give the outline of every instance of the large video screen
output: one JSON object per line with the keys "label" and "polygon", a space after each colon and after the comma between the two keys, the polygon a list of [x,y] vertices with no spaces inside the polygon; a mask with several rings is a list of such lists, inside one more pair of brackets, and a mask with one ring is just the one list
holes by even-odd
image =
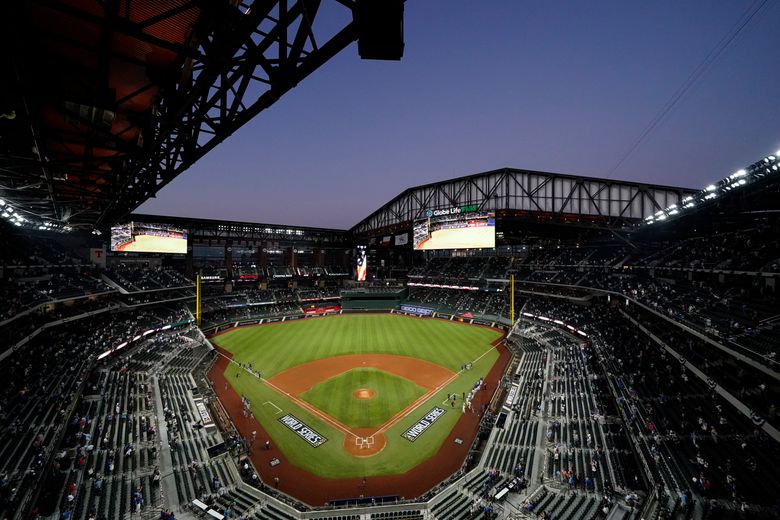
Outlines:
{"label": "large video screen", "polygon": [[491,213],[473,213],[469,214],[462,214],[434,216],[415,222],[413,236],[415,250],[464,249],[495,248],[495,216]]}
{"label": "large video screen", "polygon": [[164,253],[187,254],[187,230],[164,224],[129,222],[129,223],[115,226],[111,228],[111,251],[118,252]]}
{"label": "large video screen", "polygon": [[357,255],[356,276],[357,281],[366,281],[367,277],[367,262],[366,249],[360,248],[362,249],[358,249]]}

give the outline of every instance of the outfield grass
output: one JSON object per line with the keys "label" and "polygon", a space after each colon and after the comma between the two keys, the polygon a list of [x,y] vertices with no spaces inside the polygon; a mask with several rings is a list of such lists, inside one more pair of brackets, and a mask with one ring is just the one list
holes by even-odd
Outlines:
{"label": "outfield grass", "polygon": [[[396,376],[380,370],[359,368],[351,370],[318,384],[308,391],[303,393],[300,397],[349,427],[366,428],[382,425],[397,413],[426,393],[425,389],[404,378]],[[376,393],[371,399],[358,399],[353,393],[360,389],[370,389]]]}
{"label": "outfield grass", "polygon": [[263,378],[269,378],[286,369],[312,360],[347,354],[378,353],[405,355],[431,361],[457,373],[463,363],[476,357],[483,352],[491,342],[500,336],[498,331],[435,319],[420,319],[388,314],[346,315],[300,320],[289,322],[237,329],[214,338],[214,342],[234,354],[234,359],[243,362],[253,362],[253,366],[262,372]]}
{"label": "outfield grass", "polygon": [[[458,373],[464,363],[473,362],[473,368],[460,375],[386,432],[387,446],[377,455],[365,458],[353,457],[343,449],[344,433],[300,407],[275,390],[252,377],[236,377],[237,369],[228,367],[225,376],[237,392],[249,397],[254,414],[290,462],[325,478],[361,477],[404,473],[436,453],[460,416],[460,401],[412,444],[400,436],[434,406],[441,406],[449,393],[458,394],[469,391],[475,381],[489,372],[500,354],[489,345],[501,336],[496,330],[433,319],[419,319],[386,314],[373,315],[348,315],[302,320],[286,323],[240,328],[213,338],[213,342],[233,353],[236,361],[249,362],[267,378],[296,365],[318,359],[347,354],[378,353],[405,355],[427,360]],[[314,449],[278,421],[280,414],[276,407],[293,414],[330,440]]]}

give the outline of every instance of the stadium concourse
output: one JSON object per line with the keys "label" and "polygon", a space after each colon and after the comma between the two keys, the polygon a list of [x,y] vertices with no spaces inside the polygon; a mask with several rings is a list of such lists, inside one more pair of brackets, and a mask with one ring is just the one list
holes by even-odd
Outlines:
{"label": "stadium concourse", "polygon": [[[3,388],[0,394],[0,513],[3,518],[126,519],[133,515],[230,518],[558,518],[777,518],[780,514],[780,420],[778,406],[780,235],[776,184],[730,198],[724,193],[721,205],[677,218],[674,226],[646,222],[626,230],[505,220],[505,243],[490,249],[415,253],[409,244],[386,246],[355,236],[349,240],[368,246],[369,281],[358,283],[342,245],[317,256],[299,247],[269,251],[195,245],[192,255],[106,253],[101,237],[93,234],[3,231],[0,329]],[[263,442],[273,436],[248,413],[242,398],[225,377],[231,354],[216,350],[208,338],[247,325],[342,319],[327,316],[390,312],[415,316],[414,321],[443,320],[503,329],[506,361],[486,378],[495,390],[479,396],[479,414],[468,415],[448,434],[442,451],[405,474],[341,480],[318,477],[292,464],[281,448]],[[199,272],[202,298],[197,304],[194,271]],[[516,320],[509,320],[513,276]],[[189,240],[199,238],[194,220]]]}

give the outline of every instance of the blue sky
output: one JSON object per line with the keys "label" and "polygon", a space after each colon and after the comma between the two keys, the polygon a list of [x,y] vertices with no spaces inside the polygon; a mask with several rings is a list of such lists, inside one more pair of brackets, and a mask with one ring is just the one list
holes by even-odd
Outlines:
{"label": "blue sky", "polygon": [[[361,61],[353,44],[310,76],[271,108],[254,119],[137,210],[144,213],[329,227],[348,228],[407,187],[507,166],[598,177],[606,176],[677,89],[751,5],[753,1],[721,0],[702,2],[656,1],[552,2],[436,0],[408,0],[406,4],[404,58],[399,62]],[[614,173],[611,178],[700,188],[780,148],[780,1],[771,0],[643,143]],[[320,23],[335,28],[340,20],[335,5],[329,5]]]}

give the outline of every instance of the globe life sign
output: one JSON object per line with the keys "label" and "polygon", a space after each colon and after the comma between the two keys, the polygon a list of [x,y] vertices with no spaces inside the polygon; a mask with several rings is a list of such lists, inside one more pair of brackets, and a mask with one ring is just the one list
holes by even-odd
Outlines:
{"label": "globe life sign", "polygon": [[470,204],[472,205],[467,205],[442,209],[430,210],[426,210],[426,217],[433,217],[451,215],[455,215],[465,213],[470,213],[478,211],[478,207],[477,204]]}

